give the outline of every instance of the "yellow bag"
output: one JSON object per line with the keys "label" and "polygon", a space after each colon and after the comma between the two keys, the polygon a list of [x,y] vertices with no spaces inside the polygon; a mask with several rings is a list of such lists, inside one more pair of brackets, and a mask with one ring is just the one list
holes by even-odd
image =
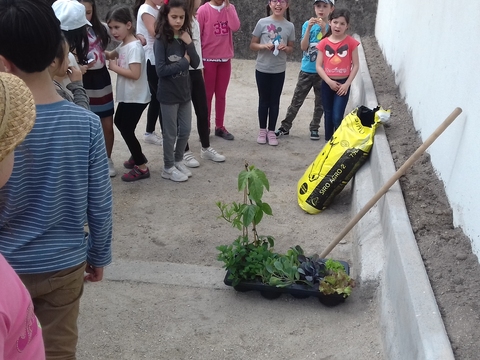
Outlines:
{"label": "yellow bag", "polygon": [[326,208],[341,191],[356,172],[366,161],[373,144],[375,130],[380,122],[388,120],[390,112],[378,107],[372,110],[364,106],[360,106],[347,115],[343,120],[331,139],[325,146],[298,182],[297,189],[298,205],[309,214],[317,214]]}

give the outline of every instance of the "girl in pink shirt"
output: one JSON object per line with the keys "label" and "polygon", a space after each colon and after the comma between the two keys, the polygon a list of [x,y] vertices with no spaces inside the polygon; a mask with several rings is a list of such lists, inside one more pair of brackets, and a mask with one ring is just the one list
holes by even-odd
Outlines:
{"label": "girl in pink shirt", "polygon": [[357,73],[359,68],[358,41],[346,34],[350,20],[350,14],[348,10],[342,9],[336,9],[329,15],[329,23],[330,27],[327,33],[317,46],[319,53],[317,59],[316,68],[318,73],[323,80],[321,90],[325,121],[325,140],[329,141],[332,137],[336,129],[339,127],[344,116],[346,106],[349,98],[350,86]]}
{"label": "girl in pink shirt", "polygon": [[197,13],[197,17],[200,27],[204,73],[209,119],[210,124],[211,110],[211,105],[214,94],[215,96],[215,135],[223,138],[227,140],[233,140],[234,136],[226,130],[224,123],[224,119],[226,103],[226,93],[231,73],[231,60],[234,54],[232,33],[240,29],[240,21],[234,6],[227,0],[211,0],[200,7]]}

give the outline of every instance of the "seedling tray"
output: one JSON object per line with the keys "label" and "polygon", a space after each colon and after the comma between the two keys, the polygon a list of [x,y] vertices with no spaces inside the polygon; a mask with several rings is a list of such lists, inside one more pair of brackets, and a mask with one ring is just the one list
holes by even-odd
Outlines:
{"label": "seedling tray", "polygon": [[[259,291],[263,297],[272,300],[278,298],[284,293],[289,294],[297,298],[307,298],[311,296],[318,298],[321,303],[327,306],[334,306],[344,302],[345,298],[339,294],[326,295],[322,293],[317,289],[304,284],[294,284],[284,287],[278,287],[265,284],[258,280],[253,281],[243,281],[233,287],[235,290],[240,292],[255,291]],[[232,286],[232,280],[229,279],[230,272],[227,271],[224,281],[225,285]],[[344,267],[347,274],[350,275],[349,263],[343,261],[339,261]]]}

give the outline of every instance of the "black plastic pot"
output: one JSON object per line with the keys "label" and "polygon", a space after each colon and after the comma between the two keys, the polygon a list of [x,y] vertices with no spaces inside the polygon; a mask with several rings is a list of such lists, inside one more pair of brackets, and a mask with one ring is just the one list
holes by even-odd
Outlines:
{"label": "black plastic pot", "polygon": [[[243,281],[233,287],[235,290],[241,292],[252,291],[259,291],[263,297],[272,300],[278,298],[284,293],[289,294],[297,298],[307,298],[311,296],[318,298],[321,303],[327,306],[334,306],[344,302],[345,298],[339,294],[326,295],[321,293],[317,288],[313,288],[305,284],[294,284],[284,287],[278,287],[265,284],[258,280],[253,281]],[[229,278],[230,273],[227,271],[224,281],[225,285],[232,286],[232,282]],[[349,264],[343,261],[339,261],[344,267],[347,274],[350,274]]]}

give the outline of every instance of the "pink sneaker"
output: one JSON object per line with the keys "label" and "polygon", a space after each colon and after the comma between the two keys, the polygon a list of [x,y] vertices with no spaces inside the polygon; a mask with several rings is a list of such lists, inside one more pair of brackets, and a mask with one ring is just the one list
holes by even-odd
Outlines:
{"label": "pink sneaker", "polygon": [[267,133],[267,136],[268,144],[272,146],[276,146],[278,145],[278,141],[277,139],[274,131],[270,131],[270,129]]}
{"label": "pink sneaker", "polygon": [[265,129],[260,129],[259,132],[259,134],[257,138],[257,143],[260,144],[266,144],[267,142],[267,138],[266,140],[267,134],[267,130]]}

